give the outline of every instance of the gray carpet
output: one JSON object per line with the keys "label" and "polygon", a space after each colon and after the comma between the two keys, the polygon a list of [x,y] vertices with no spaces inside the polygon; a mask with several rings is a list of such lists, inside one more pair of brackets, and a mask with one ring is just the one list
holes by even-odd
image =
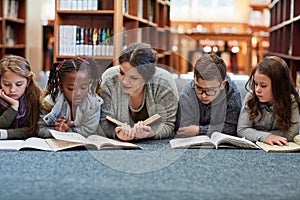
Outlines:
{"label": "gray carpet", "polygon": [[299,199],[300,193],[300,153],[267,153],[261,150],[225,149],[214,150],[210,149],[171,149],[166,139],[161,141],[144,141],[139,143],[144,150],[111,150],[91,151],[82,149],[57,152],[49,152],[29,150],[18,151],[0,151],[0,199]]}

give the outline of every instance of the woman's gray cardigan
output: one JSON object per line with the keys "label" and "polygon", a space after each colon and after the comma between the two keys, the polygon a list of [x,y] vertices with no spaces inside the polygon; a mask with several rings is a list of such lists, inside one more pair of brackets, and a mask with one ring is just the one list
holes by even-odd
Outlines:
{"label": "woman's gray cardigan", "polygon": [[[162,116],[161,121],[151,126],[156,132],[155,139],[159,139],[168,138],[174,135],[174,130],[178,105],[178,94],[176,85],[174,79],[170,73],[162,68],[156,67],[155,69],[155,73],[152,79],[145,84],[146,96],[146,106],[149,116],[149,117],[157,113]],[[119,66],[114,66],[105,71],[102,77],[102,96],[104,103],[102,106],[102,110],[100,124],[100,134],[104,135],[111,138],[115,138],[115,129],[116,125],[109,122],[104,118],[108,115],[122,122],[126,122],[132,126],[134,125],[129,112],[129,95],[123,92],[118,79]]]}

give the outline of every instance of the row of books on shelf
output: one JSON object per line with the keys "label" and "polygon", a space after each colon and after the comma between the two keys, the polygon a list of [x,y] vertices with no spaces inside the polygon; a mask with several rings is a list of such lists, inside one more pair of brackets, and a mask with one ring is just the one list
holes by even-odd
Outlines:
{"label": "row of books on shelf", "polygon": [[250,0],[250,4],[269,4],[271,1],[272,0]]}
{"label": "row of books on shelf", "polygon": [[252,25],[264,26],[269,27],[270,25],[270,13],[269,9],[265,8],[262,12],[257,10],[250,9],[249,19],[249,23]]}
{"label": "row of books on shelf", "polygon": [[4,16],[7,17],[14,18],[18,18],[19,2],[18,0],[5,0],[4,9]]}
{"label": "row of books on shelf", "polygon": [[[153,21],[153,17],[155,8],[155,0],[151,0],[150,3],[150,5],[143,4],[143,0],[138,0],[137,13],[137,17],[142,18],[144,18],[143,13],[143,7],[147,7],[148,8],[149,6],[149,16],[147,16],[147,17],[149,21]],[[130,14],[129,11],[129,0],[123,0],[123,7],[122,5],[123,13],[126,14]]]}
{"label": "row of books on shelf", "polygon": [[102,8],[101,0],[60,0],[59,9],[62,10],[101,10]]}
{"label": "row of books on shelf", "polygon": [[60,25],[59,28],[59,55],[64,56],[73,56],[77,55],[88,56],[113,56],[113,28],[93,28],[91,27],[87,28],[78,26],[70,25]]}

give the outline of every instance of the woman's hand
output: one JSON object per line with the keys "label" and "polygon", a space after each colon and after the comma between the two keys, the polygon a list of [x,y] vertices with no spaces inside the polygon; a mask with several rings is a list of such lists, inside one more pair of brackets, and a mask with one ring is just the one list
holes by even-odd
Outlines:
{"label": "woman's hand", "polygon": [[200,134],[200,127],[195,125],[190,125],[188,126],[179,128],[177,132],[177,135],[181,137],[189,137],[196,136]]}
{"label": "woman's hand", "polygon": [[150,138],[155,136],[155,131],[149,126],[144,126],[143,122],[141,121],[137,123],[136,123],[133,128],[132,127],[135,137],[135,139],[137,139]]}
{"label": "woman's hand", "polygon": [[135,139],[133,138],[135,137],[133,132],[130,126],[126,123],[125,123],[121,126],[119,126],[115,128],[115,132],[117,137],[121,140],[128,141]]}
{"label": "woman's hand", "polygon": [[139,122],[135,124],[133,128],[132,128],[126,123],[124,123],[121,127],[119,126],[115,128],[115,131],[118,138],[125,141],[128,141],[136,139],[150,138],[155,136],[155,131],[148,126],[144,126],[143,123],[144,122]]}
{"label": "woman's hand", "polygon": [[13,109],[17,111],[19,107],[19,101],[12,98],[6,95],[2,89],[0,89],[0,98],[4,99],[6,101],[10,104]]}
{"label": "woman's hand", "polygon": [[284,145],[288,146],[288,142],[287,138],[279,136],[274,134],[271,134],[266,138],[265,143],[266,143],[270,145],[278,145],[282,146]]}
{"label": "woman's hand", "polygon": [[58,117],[55,123],[55,130],[63,132],[69,131],[67,130],[72,126],[74,122],[72,121],[68,121],[70,122],[65,123],[66,117],[64,116],[60,116],[62,117]]}

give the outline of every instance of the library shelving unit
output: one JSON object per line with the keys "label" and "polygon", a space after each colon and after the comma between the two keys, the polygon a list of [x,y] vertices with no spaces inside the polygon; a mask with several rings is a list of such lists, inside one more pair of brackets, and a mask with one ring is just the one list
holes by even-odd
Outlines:
{"label": "library shelving unit", "polygon": [[252,66],[254,66],[263,59],[269,48],[269,31],[270,17],[269,4],[269,0],[251,0],[249,6],[250,9],[249,24],[253,38],[252,51],[253,60],[252,61]]}
{"label": "library shelving unit", "polygon": [[[117,64],[117,60],[122,50],[132,42],[145,42],[151,44],[153,48],[157,50],[158,54],[158,63],[169,66],[171,61],[170,54],[170,44],[169,40],[170,32],[170,0],[100,0],[96,1],[86,0],[79,1],[67,0],[56,0],[55,10],[54,33],[55,40],[54,47],[54,61],[59,61],[67,58],[78,57],[89,57],[93,58],[98,62],[108,67]],[[72,27],[68,29],[65,31],[65,27]],[[78,2],[82,2],[79,6]],[[89,2],[93,4],[89,6]],[[75,2],[77,5],[73,4]]]}
{"label": "library shelving unit", "polygon": [[0,4],[0,38],[1,36],[0,45],[0,56],[2,57],[7,54],[13,54],[25,57],[26,31],[26,0],[2,0]]}
{"label": "library shelving unit", "polygon": [[296,0],[273,0],[270,4],[271,19],[270,36],[270,46],[268,54],[278,56],[284,59],[290,67],[290,70],[293,78],[296,82],[296,77],[297,71],[300,71],[300,45],[299,47],[300,39],[300,1]]}

